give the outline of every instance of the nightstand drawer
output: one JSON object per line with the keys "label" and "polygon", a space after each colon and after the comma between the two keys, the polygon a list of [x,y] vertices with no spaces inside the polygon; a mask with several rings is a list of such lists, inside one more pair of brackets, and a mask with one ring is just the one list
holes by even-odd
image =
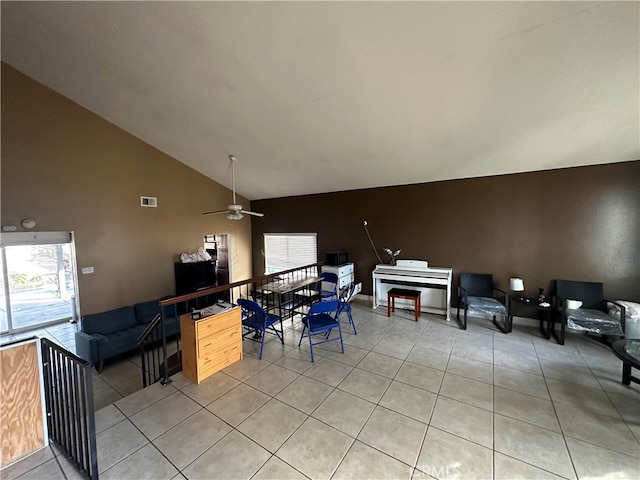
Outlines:
{"label": "nightstand drawer", "polygon": [[216,354],[204,357],[198,359],[198,375],[204,378],[210,374],[210,372],[219,370],[242,358],[242,351],[241,344],[230,344],[216,353]]}
{"label": "nightstand drawer", "polygon": [[224,348],[230,344],[237,343],[241,343],[241,328],[237,326],[230,328],[213,335],[203,338],[198,341],[198,357],[205,356]]}
{"label": "nightstand drawer", "polygon": [[202,338],[210,336],[229,328],[237,325],[237,318],[233,310],[231,310],[197,321],[198,338]]}

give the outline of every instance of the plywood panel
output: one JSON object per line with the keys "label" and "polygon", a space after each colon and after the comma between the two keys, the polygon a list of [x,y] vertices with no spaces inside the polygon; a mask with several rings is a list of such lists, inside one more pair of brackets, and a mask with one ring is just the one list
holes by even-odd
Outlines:
{"label": "plywood panel", "polygon": [[1,376],[0,381],[0,413],[1,453],[0,466],[6,465],[36,450],[45,446],[41,391],[39,369],[38,342],[31,342],[8,347],[0,351]]}

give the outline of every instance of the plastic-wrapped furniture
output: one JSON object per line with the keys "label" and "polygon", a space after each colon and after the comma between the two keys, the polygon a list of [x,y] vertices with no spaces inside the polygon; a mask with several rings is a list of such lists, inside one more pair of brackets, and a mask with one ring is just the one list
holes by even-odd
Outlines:
{"label": "plastic-wrapped furniture", "polygon": [[[457,318],[460,322],[460,308],[463,307],[464,313],[461,329],[467,329],[467,316],[468,312],[475,313],[491,314],[494,324],[504,333],[510,332],[509,319],[509,296],[502,290],[495,287],[494,284],[492,274],[466,273],[459,273],[460,284],[458,288],[458,297]],[[504,326],[501,326],[496,319],[498,315],[504,316]],[[504,300],[502,303],[496,296],[501,296]]]}
{"label": "plastic-wrapped furniture", "polygon": [[[302,340],[306,333],[309,342],[311,357],[311,361],[314,362],[313,346],[336,340],[339,340],[341,345],[341,353],[344,353],[344,348],[341,327],[338,318],[338,313],[340,306],[340,300],[332,300],[328,301],[321,301],[313,305],[307,315],[303,318],[302,322],[304,326],[299,342],[298,347],[300,347]],[[330,338],[332,329],[338,329],[339,337]],[[319,334],[321,334],[324,340],[313,342],[313,337]]]}
{"label": "plastic-wrapped furniture", "polygon": [[338,320],[342,313],[346,313],[350,324],[353,329],[353,333],[357,334],[356,328],[353,320],[351,307],[350,302],[355,295],[354,295],[356,284],[352,282],[347,288],[341,290],[340,297],[340,306],[338,312]]}
{"label": "plastic-wrapped furniture", "polygon": [[[242,309],[242,326],[248,330],[242,335],[244,340],[248,335],[252,334],[254,335],[248,339],[261,342],[260,349],[259,360],[262,356],[266,334],[268,333],[276,335],[284,346],[283,333],[283,328],[281,318],[276,315],[267,313],[259,304],[251,300],[245,299],[238,299],[237,303]],[[280,322],[280,331],[275,327]]]}
{"label": "plastic-wrapped furniture", "polygon": [[[552,333],[559,344],[564,344],[566,328],[609,336],[624,337],[625,319],[625,307],[617,302],[604,299],[603,286],[602,282],[591,282],[560,280],[555,280],[555,293],[553,297]],[[620,309],[620,314],[618,318],[608,313],[607,302],[617,305]],[[560,335],[558,336],[555,327],[555,323],[560,323]]]}
{"label": "plastic-wrapped furniture", "polygon": [[616,302],[608,305],[609,309],[609,314],[615,318],[621,318],[622,306],[625,310],[625,322],[624,331],[626,339],[633,339],[640,340],[640,303],[617,299]]}

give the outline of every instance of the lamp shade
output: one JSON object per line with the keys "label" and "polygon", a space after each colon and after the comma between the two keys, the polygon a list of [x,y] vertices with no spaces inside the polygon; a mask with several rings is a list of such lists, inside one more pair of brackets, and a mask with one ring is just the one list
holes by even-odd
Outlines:
{"label": "lamp shade", "polygon": [[510,278],[510,289],[513,291],[519,292],[524,291],[524,284],[523,279],[515,277],[511,277],[513,278]]}

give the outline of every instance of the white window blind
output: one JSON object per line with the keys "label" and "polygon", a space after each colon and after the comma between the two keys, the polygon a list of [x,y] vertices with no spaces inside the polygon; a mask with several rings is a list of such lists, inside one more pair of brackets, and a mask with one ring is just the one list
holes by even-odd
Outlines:
{"label": "white window blind", "polygon": [[317,262],[317,239],[315,233],[303,233],[269,234],[264,233],[264,240],[265,264],[265,274],[270,274],[311,264]]}

